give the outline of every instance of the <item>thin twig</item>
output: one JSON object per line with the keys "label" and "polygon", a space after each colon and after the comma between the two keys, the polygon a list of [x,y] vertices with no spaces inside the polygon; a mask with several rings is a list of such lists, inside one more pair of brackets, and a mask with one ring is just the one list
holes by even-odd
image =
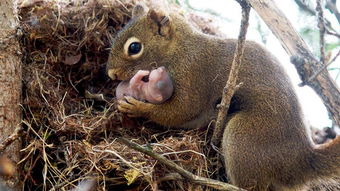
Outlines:
{"label": "thin twig", "polygon": [[165,165],[169,168],[180,174],[182,176],[193,183],[206,186],[220,190],[237,191],[245,191],[245,190],[229,184],[219,181],[203,177],[198,176],[184,169],[172,161],[158,154],[157,154],[148,148],[137,144],[122,137],[118,138],[117,137],[117,141],[133,149],[143,153],[157,160],[161,163]]}
{"label": "thin twig", "polygon": [[300,0],[295,0],[296,3],[300,8],[301,9],[308,13],[312,15],[316,15],[316,14],[315,10],[305,3],[304,1]]}
{"label": "thin twig", "polygon": [[211,142],[212,146],[216,151],[216,146],[220,143],[223,134],[227,112],[229,108],[231,99],[237,88],[237,84],[236,83],[240,66],[241,66],[241,62],[243,55],[246,36],[247,30],[249,23],[249,16],[250,8],[249,4],[243,1],[237,0],[242,7],[242,17],[239,35],[237,44],[236,49],[234,53],[234,56],[229,75],[228,80],[225,87],[224,86],[223,93],[221,103],[219,106],[219,112],[217,118],[216,123]]}
{"label": "thin twig", "polygon": [[317,4],[316,8],[318,19],[318,27],[320,31],[320,61],[322,65],[322,67],[310,77],[307,79],[305,83],[308,83],[315,79],[317,76],[331,64],[332,64],[339,55],[340,51],[337,54],[330,62],[326,64],[325,55],[325,34],[326,32],[329,33],[329,31],[327,31],[325,26],[323,12],[322,4],[321,0],[317,0]]}
{"label": "thin twig", "polygon": [[339,24],[340,24],[340,13],[338,9],[337,8],[336,4],[336,0],[327,0],[326,3],[326,7],[336,18]]}
{"label": "thin twig", "polygon": [[[301,0],[295,0],[296,3],[299,7],[300,8],[304,11],[310,14],[311,15],[316,16],[317,14],[315,10],[310,6],[303,1]],[[327,27],[327,30],[332,31],[337,34],[340,35],[337,32],[332,26],[331,22],[326,19],[325,18],[325,23]]]}
{"label": "thin twig", "polygon": [[330,35],[334,36],[338,38],[340,38],[340,34],[330,31],[327,29],[326,28],[326,33]]}
{"label": "thin twig", "polygon": [[325,27],[323,12],[322,4],[321,0],[316,0],[317,4],[316,8],[318,19],[318,27],[320,31],[319,30],[320,53],[320,61],[323,66],[325,65],[325,30],[326,32]]}
{"label": "thin twig", "polygon": [[19,138],[21,131],[22,130],[21,125],[18,125],[12,134],[3,141],[0,145],[0,152],[2,152],[11,144],[16,140]]}
{"label": "thin twig", "polygon": [[183,178],[180,174],[176,173],[170,173],[166,175],[158,180],[157,179],[157,183],[160,183],[166,181],[182,180],[183,180]]}
{"label": "thin twig", "polygon": [[306,83],[310,82],[315,79],[318,75],[330,65],[333,63],[340,54],[340,49],[334,58],[333,56],[333,59],[328,63],[324,65],[315,73],[309,78],[307,79]]}

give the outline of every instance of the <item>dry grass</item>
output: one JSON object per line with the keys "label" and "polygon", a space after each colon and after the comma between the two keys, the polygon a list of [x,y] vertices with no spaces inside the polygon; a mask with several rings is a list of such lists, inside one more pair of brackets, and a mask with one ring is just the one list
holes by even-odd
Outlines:
{"label": "dry grass", "polygon": [[[118,82],[111,81],[106,75],[105,67],[111,40],[130,18],[131,9],[136,2],[132,0],[126,1],[93,0],[55,1],[26,0],[21,3],[20,15],[21,23],[24,33],[22,40],[23,53],[25,53],[23,71],[24,90],[23,95],[24,101],[23,105],[25,134],[23,138],[24,146],[22,153],[22,178],[26,190],[70,190],[76,188],[79,183],[94,183],[97,190],[200,190],[205,189],[180,180],[173,181],[177,176],[172,176],[171,171],[151,158],[128,148],[114,140],[116,136],[123,136],[150,148],[174,161],[195,174],[206,177],[216,176],[220,173],[210,171],[214,165],[208,160],[206,146],[209,132],[204,128],[190,131],[170,130],[143,120],[135,120],[129,119],[116,111],[115,102],[113,93]],[[213,34],[217,32],[215,28],[210,26],[208,21],[196,16],[190,16],[203,31]]]}

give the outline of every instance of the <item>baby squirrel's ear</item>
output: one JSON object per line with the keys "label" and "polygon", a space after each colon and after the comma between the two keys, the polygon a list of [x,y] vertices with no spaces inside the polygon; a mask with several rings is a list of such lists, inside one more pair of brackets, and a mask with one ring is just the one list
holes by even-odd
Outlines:
{"label": "baby squirrel's ear", "polygon": [[144,4],[140,2],[141,3],[137,3],[133,9],[132,12],[132,18],[139,17],[144,15],[148,12],[148,8],[144,5],[146,4]]}
{"label": "baby squirrel's ear", "polygon": [[167,16],[164,12],[160,11],[155,11],[154,9],[150,9],[148,13],[148,17],[154,22],[155,22],[158,28],[158,33],[163,36],[168,37],[170,36],[171,28],[170,24],[170,20],[169,16]]}

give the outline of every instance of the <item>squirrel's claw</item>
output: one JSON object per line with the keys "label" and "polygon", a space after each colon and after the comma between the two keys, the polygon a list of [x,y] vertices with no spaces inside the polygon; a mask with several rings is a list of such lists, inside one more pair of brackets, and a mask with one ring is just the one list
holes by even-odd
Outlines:
{"label": "squirrel's claw", "polygon": [[124,99],[119,100],[118,103],[118,110],[123,113],[126,113],[128,117],[147,117],[146,114],[150,105],[152,105],[152,104],[137,100],[134,98],[130,96],[125,96]]}

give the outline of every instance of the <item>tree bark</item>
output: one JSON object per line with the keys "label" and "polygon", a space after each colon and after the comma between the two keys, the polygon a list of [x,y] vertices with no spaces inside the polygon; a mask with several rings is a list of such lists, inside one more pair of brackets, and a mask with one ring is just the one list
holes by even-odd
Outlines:
{"label": "tree bark", "polygon": [[[0,93],[0,143],[4,142],[15,130],[20,125],[22,113],[20,108],[21,96],[21,77],[22,73],[21,68],[21,63],[20,48],[17,36],[18,18],[15,3],[11,0],[1,0],[0,3]],[[16,140],[3,151],[0,155],[6,156],[15,163],[19,162],[20,141]],[[17,191],[19,187],[19,177],[17,169],[13,176],[4,178],[7,185]]]}
{"label": "tree bark", "polygon": [[281,43],[281,44],[291,58],[292,63],[294,64],[302,81],[302,85],[309,85],[321,98],[328,111],[331,115],[335,123],[340,127],[340,90],[329,74],[327,70],[325,69],[317,75],[318,71],[324,67],[313,55],[303,40],[295,30],[292,25],[281,10],[278,8],[273,0],[247,0],[255,11],[257,12]]}

